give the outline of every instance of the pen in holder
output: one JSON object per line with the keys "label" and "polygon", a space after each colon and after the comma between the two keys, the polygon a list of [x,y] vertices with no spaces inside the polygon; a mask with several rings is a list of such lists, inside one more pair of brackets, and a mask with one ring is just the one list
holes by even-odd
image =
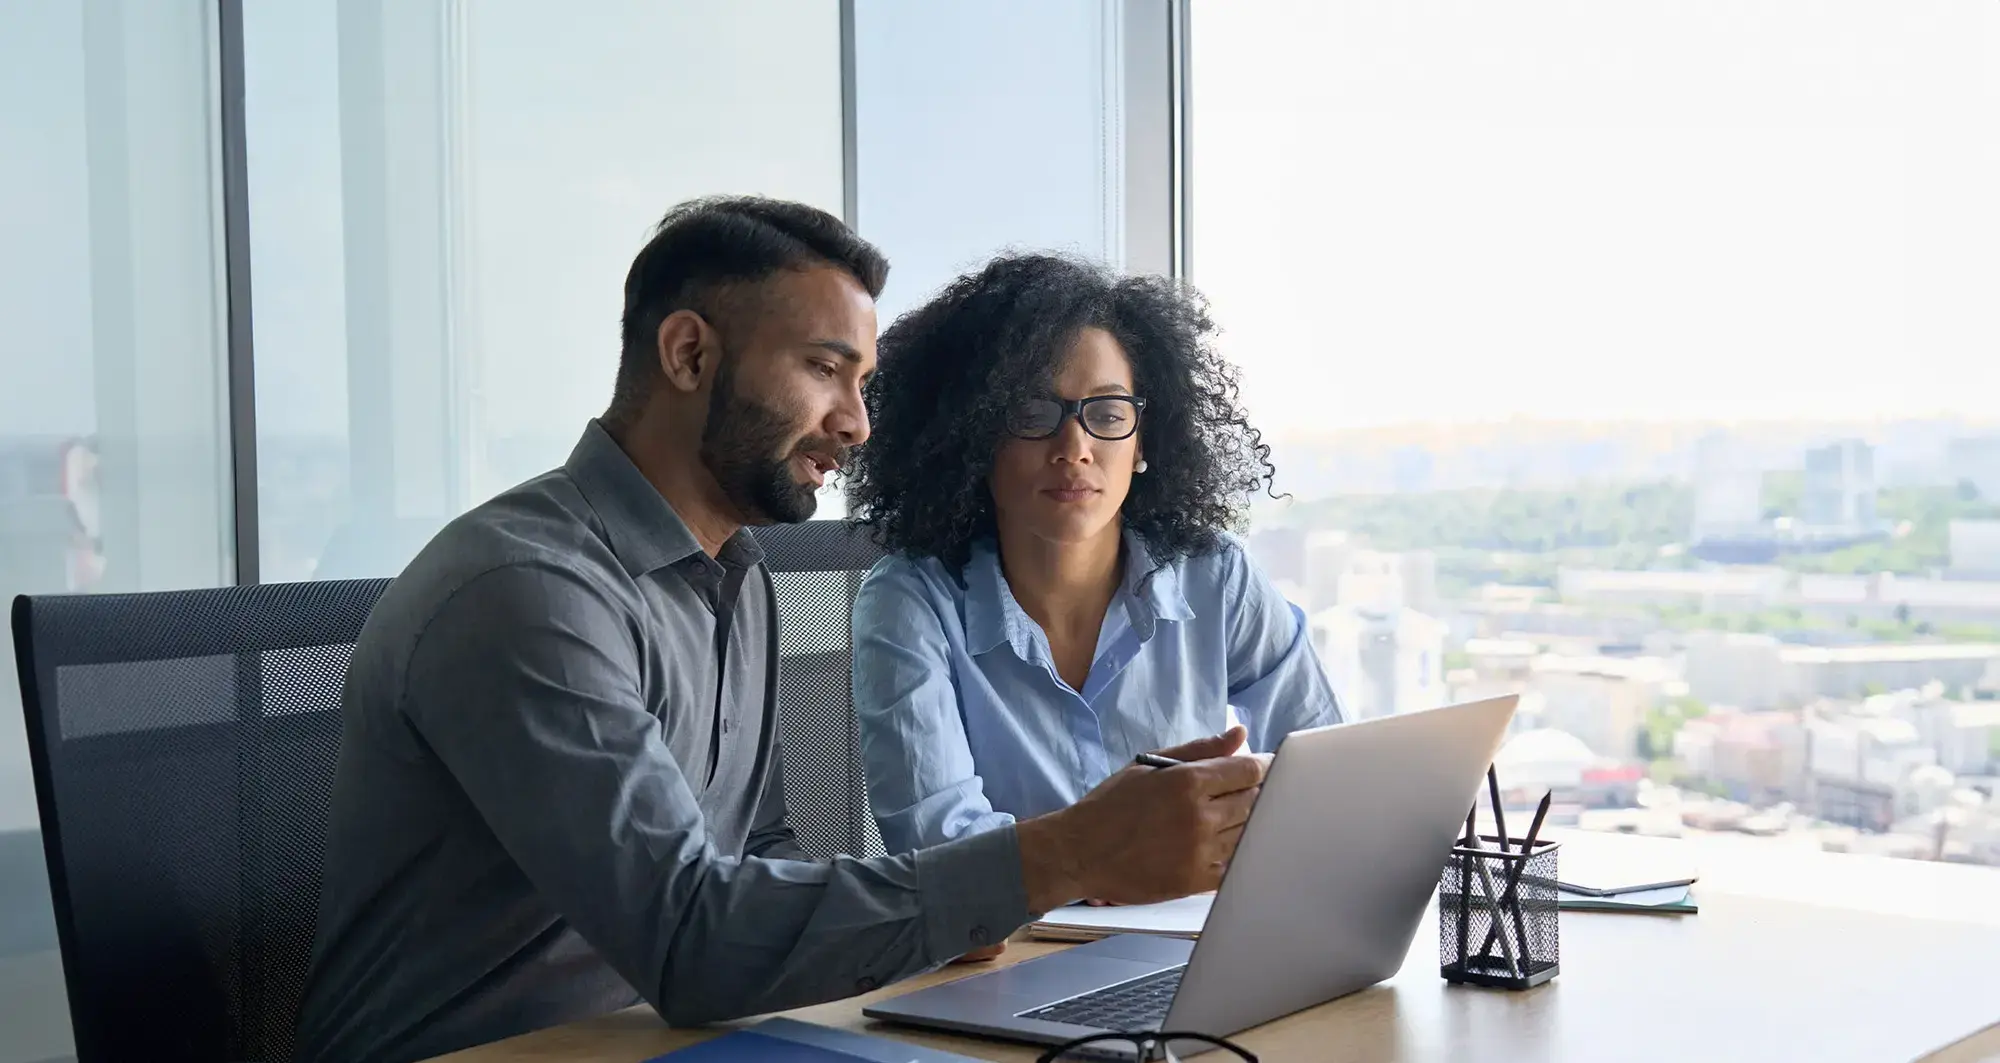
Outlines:
{"label": "pen in holder", "polygon": [[1438,902],[1441,975],[1450,982],[1523,990],[1550,980],[1559,972],[1559,928],[1557,882],[1558,842],[1529,842],[1531,850],[1524,853],[1517,843],[1504,847],[1500,837],[1481,836],[1477,842],[1455,844],[1441,877]]}

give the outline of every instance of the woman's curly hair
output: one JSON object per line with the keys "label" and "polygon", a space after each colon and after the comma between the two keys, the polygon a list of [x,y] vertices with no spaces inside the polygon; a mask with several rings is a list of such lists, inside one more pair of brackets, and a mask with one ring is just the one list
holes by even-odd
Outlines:
{"label": "woman's curly hair", "polygon": [[1133,478],[1122,518],[1163,561],[1212,548],[1220,533],[1236,526],[1255,490],[1272,482],[1270,449],[1239,406],[1237,374],[1209,343],[1215,328],[1203,299],[1190,288],[1163,277],[1119,277],[1103,267],[1065,257],[1028,254],[1002,257],[950,284],[929,303],[900,317],[879,339],[879,369],[866,398],[873,436],[849,462],[847,489],[860,521],[872,527],[883,547],[915,556],[939,558],[954,571],[962,570],[977,539],[994,534],[994,507],[987,481],[1011,406],[1046,393],[1072,340],[1085,327],[1102,327],[1118,340],[1132,362],[1136,393],[1148,400],[1139,434],[1150,470]]}

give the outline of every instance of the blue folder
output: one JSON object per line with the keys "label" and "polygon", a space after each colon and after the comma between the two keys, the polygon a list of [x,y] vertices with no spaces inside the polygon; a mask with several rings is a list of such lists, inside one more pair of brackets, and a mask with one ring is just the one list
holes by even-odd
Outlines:
{"label": "blue folder", "polygon": [[976,1063],[971,1057],[783,1018],[773,1018],[729,1034],[654,1058],[646,1063],[861,1063]]}

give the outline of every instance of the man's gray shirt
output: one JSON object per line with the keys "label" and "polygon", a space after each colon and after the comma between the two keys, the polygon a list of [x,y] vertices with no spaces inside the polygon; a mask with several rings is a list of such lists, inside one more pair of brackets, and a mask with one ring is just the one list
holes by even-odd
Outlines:
{"label": "man's gray shirt", "polygon": [[476,508],[441,531],[385,593],[356,644],[343,698],[343,727],[315,949],[299,1023],[299,1059],[362,1063],[416,1059],[646,1001],[672,1023],[689,1024],[794,1007],[872,989],[1003,937],[1029,918],[1012,829],[894,858],[806,862],[786,825],[776,733],[778,647],[774,595],[753,536],[740,531],[712,559],[605,430],[593,421],[565,466]]}

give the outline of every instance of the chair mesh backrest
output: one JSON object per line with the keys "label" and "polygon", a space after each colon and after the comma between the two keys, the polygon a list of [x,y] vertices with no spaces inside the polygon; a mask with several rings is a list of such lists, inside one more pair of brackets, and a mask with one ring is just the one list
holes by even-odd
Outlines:
{"label": "chair mesh backrest", "polygon": [[[339,695],[353,643],[388,580],[360,580],[129,595],[18,597],[13,622],[29,739],[79,1061],[287,1060],[314,933],[333,771],[339,746]],[[781,630],[780,736],[788,811],[800,843],[815,856],[880,854],[883,848],[869,808],[850,682],[849,623],[853,594],[880,548],[846,522],[813,522],[759,530],[778,601]]]}
{"label": "chair mesh backrest", "polygon": [[816,857],[880,855],[884,850],[869,806],[858,724],[851,698],[849,626],[853,597],[867,568],[883,555],[865,531],[842,521],[818,521],[758,529],[778,601],[781,637],[779,735],[783,750],[783,777],[789,821],[802,847]]}
{"label": "chair mesh backrest", "polygon": [[17,598],[13,618],[30,747],[79,1061],[287,1060],[314,931],[332,776],[339,740],[339,693],[354,640],[388,580],[370,580],[128,595]]}

